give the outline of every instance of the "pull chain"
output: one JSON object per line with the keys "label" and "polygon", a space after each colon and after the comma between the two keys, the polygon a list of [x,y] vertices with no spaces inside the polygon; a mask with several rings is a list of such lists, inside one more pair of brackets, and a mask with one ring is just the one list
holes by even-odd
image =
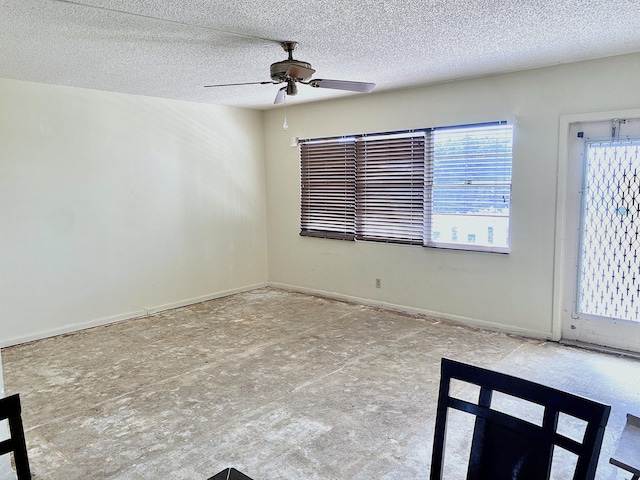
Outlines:
{"label": "pull chain", "polygon": [[283,127],[284,131],[288,131],[288,127],[286,115],[286,100],[287,96],[285,93],[283,102],[284,104],[284,120]]}

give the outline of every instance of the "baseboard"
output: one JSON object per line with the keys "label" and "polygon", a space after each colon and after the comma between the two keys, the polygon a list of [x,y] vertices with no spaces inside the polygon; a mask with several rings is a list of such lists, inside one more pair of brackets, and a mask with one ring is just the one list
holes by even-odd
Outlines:
{"label": "baseboard", "polygon": [[263,283],[227,290],[193,298],[167,304],[147,308],[146,311],[147,315],[151,315],[165,311],[174,309],[207,301],[225,297],[240,293],[242,293],[266,287],[267,283]]}
{"label": "baseboard", "polygon": [[59,327],[20,337],[15,337],[11,339],[3,339],[0,343],[1,348],[22,344],[43,339],[76,332],[92,328],[116,323],[146,316],[147,314],[146,310],[138,310],[131,312],[125,313],[112,316],[99,318],[84,322],[67,324]]}
{"label": "baseboard", "polygon": [[503,333],[538,339],[549,340],[552,338],[552,333],[511,326],[470,317],[461,316],[440,312],[412,307],[381,301],[320,290],[302,287],[276,282],[269,282],[268,286],[274,288],[339,300],[351,303],[360,304],[402,313],[446,321],[451,323]]}
{"label": "baseboard", "polygon": [[72,333],[96,327],[103,326],[152,315],[162,312],[215,299],[266,287],[267,283],[261,283],[214,293],[202,296],[195,297],[157,306],[148,307],[143,309],[117,315],[90,320],[85,322],[73,323],[29,335],[0,340],[0,348],[3,348],[43,339]]}
{"label": "baseboard", "polygon": [[35,334],[9,339],[0,340],[0,348],[12,346],[46,338],[77,332],[83,330],[156,314],[162,312],[254,290],[266,287],[275,288],[312,295],[379,308],[402,313],[436,319],[471,327],[526,337],[546,340],[551,339],[551,333],[516,327],[490,322],[475,318],[453,315],[441,312],[395,304],[387,302],[297,286],[276,282],[267,282],[223,291],[182,300],[157,306],[152,306],[145,309],[79,323],[70,324]]}

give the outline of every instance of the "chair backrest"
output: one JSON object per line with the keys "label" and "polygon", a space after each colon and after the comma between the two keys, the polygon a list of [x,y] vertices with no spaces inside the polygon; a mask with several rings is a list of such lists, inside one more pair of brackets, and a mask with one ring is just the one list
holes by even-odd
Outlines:
{"label": "chair backrest", "polygon": [[8,420],[10,438],[0,442],[0,455],[2,455],[13,452],[18,480],[31,480],[31,475],[28,460],[26,445],[21,415],[21,405],[19,395],[17,394],[0,399],[0,420]]}
{"label": "chair backrest", "polygon": [[234,468],[230,467],[231,468],[227,468],[207,480],[252,480],[252,479]]}
{"label": "chair backrest", "polygon": [[[430,480],[441,480],[443,476],[443,466],[448,410],[455,409],[476,416],[467,473],[467,480],[498,479],[521,480],[547,480],[550,476],[555,446],[572,453],[575,459],[574,480],[593,480],[611,407],[569,393],[512,376],[443,358],[441,365],[441,377],[435,429]],[[492,408],[492,399],[494,391],[536,404],[543,409],[540,425],[533,423]],[[581,441],[563,435],[557,431],[560,414],[579,419],[584,427],[584,433]],[[481,387],[477,403],[450,396],[452,379]]]}

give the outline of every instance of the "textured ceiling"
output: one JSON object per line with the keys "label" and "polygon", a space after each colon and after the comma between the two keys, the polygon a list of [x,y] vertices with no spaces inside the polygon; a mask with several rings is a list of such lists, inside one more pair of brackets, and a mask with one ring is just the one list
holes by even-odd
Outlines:
{"label": "textured ceiling", "polygon": [[[316,78],[376,82],[378,91],[524,69],[640,51],[640,0],[428,0],[409,2],[405,0],[360,0],[356,2],[329,0],[236,0],[228,2],[205,0],[80,0],[72,2],[57,0],[0,0],[0,77],[201,102],[257,108],[271,107],[279,85],[203,88],[205,84],[269,81],[269,64],[287,58],[277,41],[290,40],[300,42],[294,57],[312,64]],[[288,98],[289,104],[345,95],[338,91],[300,86],[298,96]]]}

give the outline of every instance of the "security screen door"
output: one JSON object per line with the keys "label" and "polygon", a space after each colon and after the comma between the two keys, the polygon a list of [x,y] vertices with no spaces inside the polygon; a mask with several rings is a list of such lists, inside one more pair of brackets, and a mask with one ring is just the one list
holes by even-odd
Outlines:
{"label": "security screen door", "polygon": [[575,212],[579,212],[574,239],[569,235],[567,239],[576,243],[573,267],[573,292],[569,320],[563,322],[563,338],[640,352],[640,134],[638,121],[616,119],[612,121],[573,126],[571,133],[576,136],[571,162],[575,162],[573,173],[580,179]]}

